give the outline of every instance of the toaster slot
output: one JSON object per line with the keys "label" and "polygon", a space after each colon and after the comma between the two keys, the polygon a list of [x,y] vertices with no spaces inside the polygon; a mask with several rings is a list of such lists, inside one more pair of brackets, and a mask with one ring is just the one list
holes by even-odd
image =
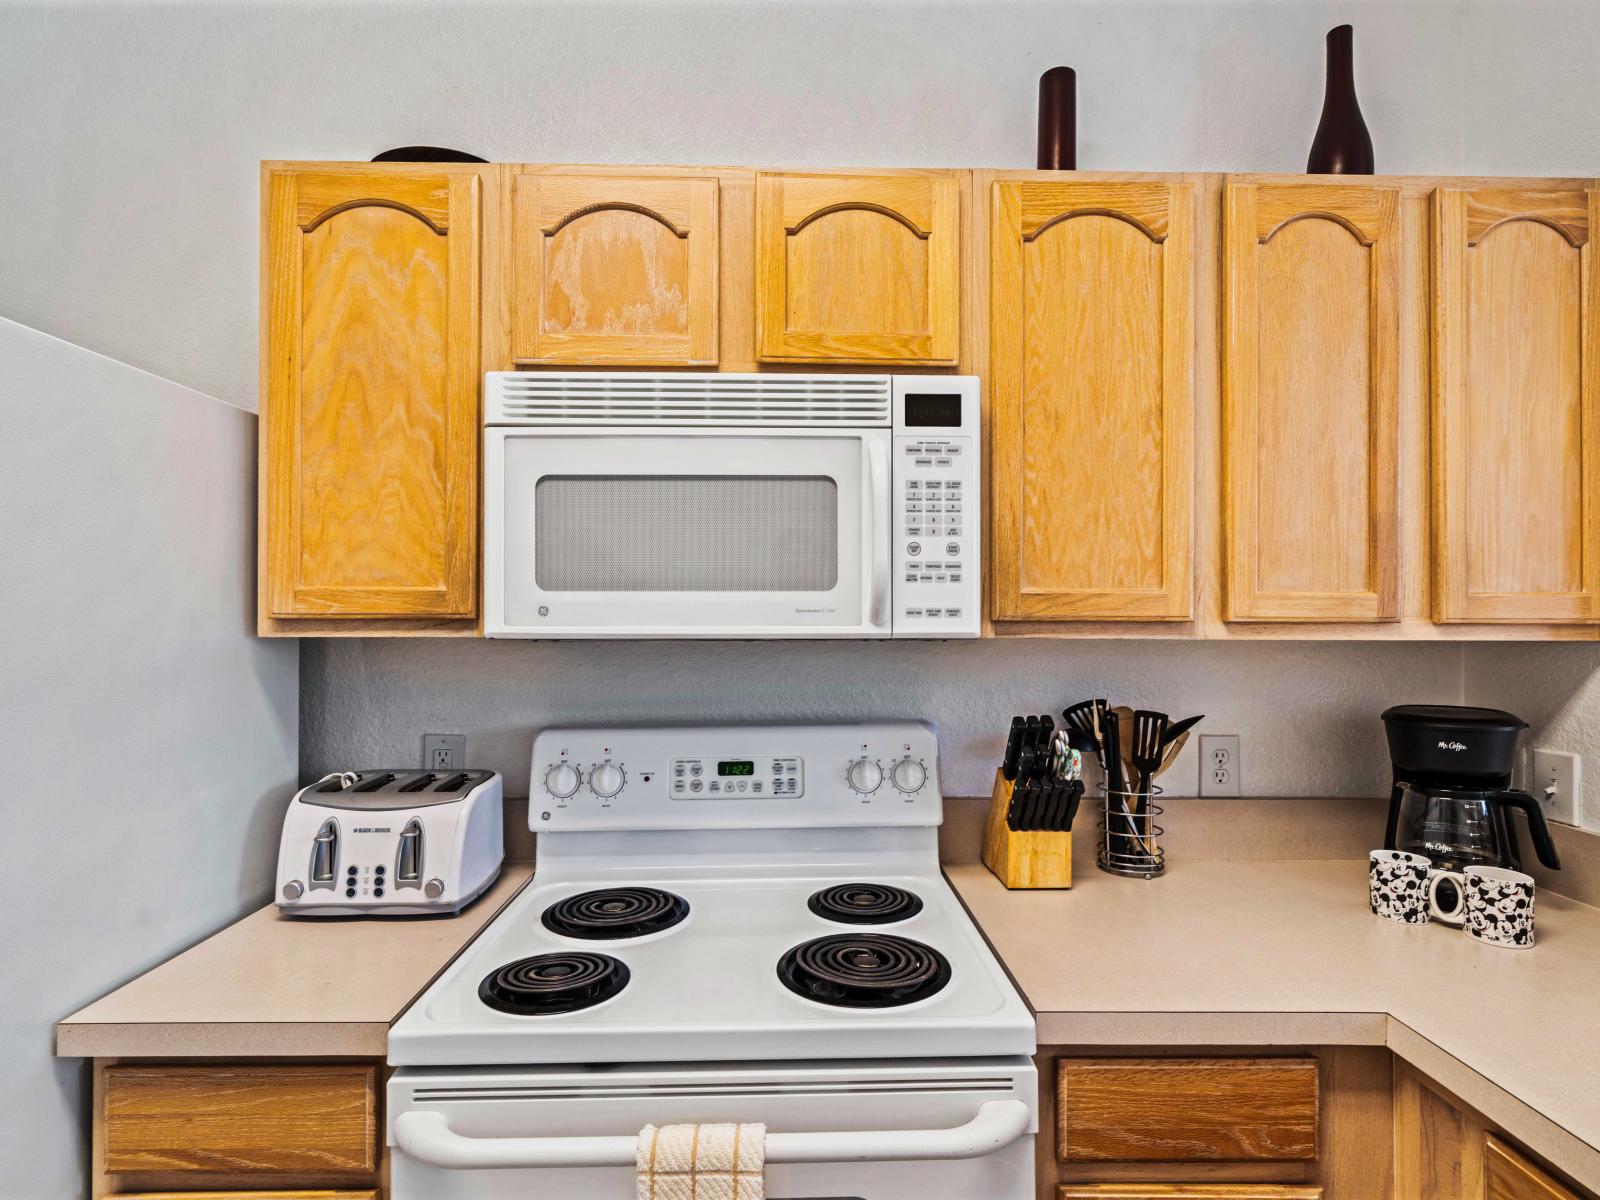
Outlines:
{"label": "toaster slot", "polygon": [[400,793],[413,793],[423,791],[431,784],[441,777],[431,772],[423,772],[413,779],[405,783],[396,789]]}
{"label": "toaster slot", "polygon": [[420,886],[423,856],[423,829],[419,819],[413,816],[403,828],[399,840],[396,859],[394,877],[396,888],[410,887],[415,888]]}
{"label": "toaster slot", "polygon": [[462,790],[468,782],[471,776],[470,772],[459,772],[448,777],[433,790],[440,792],[456,792]]}
{"label": "toaster slot", "polygon": [[333,888],[338,865],[339,831],[337,820],[330,817],[322,824],[314,838],[308,876],[312,888]]}
{"label": "toaster slot", "polygon": [[368,793],[378,791],[395,780],[396,776],[393,772],[379,772],[369,776],[364,776],[358,784],[351,790],[357,793]]}

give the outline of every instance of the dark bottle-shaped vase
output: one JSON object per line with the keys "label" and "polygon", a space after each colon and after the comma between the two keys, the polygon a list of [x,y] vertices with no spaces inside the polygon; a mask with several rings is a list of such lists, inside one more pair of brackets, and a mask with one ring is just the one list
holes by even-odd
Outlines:
{"label": "dark bottle-shaped vase", "polygon": [[1039,81],[1038,135],[1036,166],[1042,170],[1072,170],[1076,168],[1076,87],[1075,70],[1059,65],[1044,72]]}
{"label": "dark bottle-shaped vase", "polygon": [[1307,164],[1307,174],[1373,174],[1375,169],[1372,141],[1361,113],[1355,90],[1353,72],[1353,28],[1345,23],[1327,33],[1327,73],[1324,105]]}

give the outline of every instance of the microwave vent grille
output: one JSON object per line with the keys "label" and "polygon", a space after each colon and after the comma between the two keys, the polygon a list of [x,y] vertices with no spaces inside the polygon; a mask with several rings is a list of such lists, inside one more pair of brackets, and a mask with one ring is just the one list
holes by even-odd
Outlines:
{"label": "microwave vent grille", "polygon": [[679,426],[888,426],[891,422],[891,381],[888,375],[712,374],[490,372],[487,377],[486,425]]}

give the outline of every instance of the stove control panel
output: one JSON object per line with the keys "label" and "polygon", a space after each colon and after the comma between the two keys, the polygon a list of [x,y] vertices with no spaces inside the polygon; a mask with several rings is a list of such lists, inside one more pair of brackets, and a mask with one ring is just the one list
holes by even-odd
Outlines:
{"label": "stove control panel", "polygon": [[937,781],[937,743],[931,727],[918,722],[878,722],[855,725],[766,725],[605,729],[546,729],[536,736],[531,767],[530,825],[535,831],[625,830],[939,824],[942,806]]}
{"label": "stove control panel", "polygon": [[762,796],[797,797],[804,794],[804,766],[802,758],[789,756],[761,756],[749,758],[681,758],[673,760],[671,789],[674,799],[758,797]]}

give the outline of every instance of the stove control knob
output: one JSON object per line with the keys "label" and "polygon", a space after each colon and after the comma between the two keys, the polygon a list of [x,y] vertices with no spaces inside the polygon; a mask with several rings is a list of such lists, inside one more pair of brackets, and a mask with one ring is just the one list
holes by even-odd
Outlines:
{"label": "stove control knob", "polygon": [[873,792],[881,785],[883,774],[881,765],[876,761],[863,757],[853,760],[847,770],[847,782],[854,792],[865,794]]}
{"label": "stove control knob", "polygon": [[427,881],[423,889],[426,897],[430,899],[437,899],[442,895],[445,889],[445,885],[441,879],[436,877]]}
{"label": "stove control knob", "polygon": [[605,762],[592,767],[589,778],[590,789],[600,798],[612,798],[622,790],[626,779],[625,774],[621,768],[609,762]]}
{"label": "stove control knob", "polygon": [[896,762],[892,770],[892,782],[900,792],[913,793],[921,789],[926,780],[926,768],[922,761],[906,757]]}
{"label": "stove control knob", "polygon": [[571,796],[577,791],[582,779],[578,771],[568,763],[562,762],[554,765],[548,770],[544,778],[545,788],[552,796],[563,799]]}

